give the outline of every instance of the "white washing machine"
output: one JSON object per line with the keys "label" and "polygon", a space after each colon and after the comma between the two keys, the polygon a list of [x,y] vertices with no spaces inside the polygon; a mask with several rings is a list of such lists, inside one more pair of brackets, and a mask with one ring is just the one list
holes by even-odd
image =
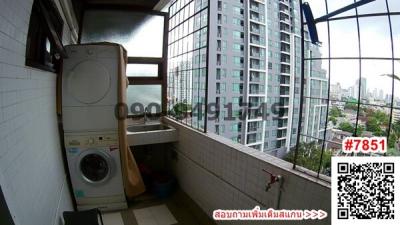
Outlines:
{"label": "white washing machine", "polygon": [[99,131],[100,130],[117,130],[118,122],[114,113],[118,98],[117,92],[118,90],[118,81],[119,49],[119,45],[108,45],[88,44],[86,45],[70,45],[65,47],[69,57],[63,61],[62,96],[62,104],[63,126],[65,132]]}
{"label": "white washing machine", "polygon": [[127,208],[127,205],[124,191],[121,170],[121,165],[118,141],[118,134],[113,132],[100,133],[96,132],[87,133],[65,133],[65,141],[68,165],[74,193],[77,204],[78,210],[84,210],[94,208],[98,208],[103,211],[110,211]]}

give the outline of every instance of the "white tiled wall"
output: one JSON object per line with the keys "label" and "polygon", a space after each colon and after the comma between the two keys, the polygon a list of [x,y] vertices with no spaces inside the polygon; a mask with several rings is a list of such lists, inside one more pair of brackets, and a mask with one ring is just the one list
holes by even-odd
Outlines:
{"label": "white tiled wall", "polygon": [[[265,193],[265,186],[270,177],[262,169],[282,175],[284,179],[283,190],[280,201],[280,209],[322,209],[330,214],[330,185],[315,182],[315,179],[296,171],[292,171],[290,163],[268,155],[213,134],[203,134],[168,119],[163,119],[178,130],[179,142],[170,146],[177,154],[177,159],[173,161],[173,167],[180,186],[190,197],[198,203],[203,210],[211,216],[214,209],[252,209],[257,205],[263,208],[276,208],[278,197],[278,184],[273,184],[269,191]],[[259,223],[251,222],[224,222],[224,224],[330,224],[330,217],[322,221],[274,222],[269,223],[264,221]]]}
{"label": "white tiled wall", "polygon": [[[31,8],[33,0],[0,0],[0,183],[16,225],[45,225],[60,224],[60,213],[65,210],[70,210],[72,207],[61,156],[61,151],[57,126],[56,109],[56,74],[30,68],[25,66],[25,47]],[[71,43],[68,27],[65,22],[63,43]]]}

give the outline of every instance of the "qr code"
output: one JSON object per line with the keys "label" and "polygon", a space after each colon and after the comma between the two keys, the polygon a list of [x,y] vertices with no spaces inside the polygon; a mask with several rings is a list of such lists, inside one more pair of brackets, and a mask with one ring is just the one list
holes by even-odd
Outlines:
{"label": "qr code", "polygon": [[350,221],[354,225],[354,220],[361,220],[363,225],[369,224],[364,222],[374,220],[374,224],[378,224],[377,221],[385,221],[385,223],[392,221],[400,221],[395,207],[399,207],[398,198],[395,194],[400,195],[396,190],[398,190],[396,179],[398,168],[400,164],[398,164],[400,157],[333,157],[332,163],[332,221],[337,221],[337,224],[343,224],[343,221]]}

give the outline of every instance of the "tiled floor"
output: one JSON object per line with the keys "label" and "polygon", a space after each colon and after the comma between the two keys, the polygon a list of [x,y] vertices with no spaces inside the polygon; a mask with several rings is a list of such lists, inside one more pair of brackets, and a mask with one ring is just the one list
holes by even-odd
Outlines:
{"label": "tiled floor", "polygon": [[172,196],[165,199],[158,199],[148,194],[140,196],[129,204],[129,209],[120,212],[104,213],[103,216],[104,225],[213,225],[215,224],[186,194],[179,190]]}

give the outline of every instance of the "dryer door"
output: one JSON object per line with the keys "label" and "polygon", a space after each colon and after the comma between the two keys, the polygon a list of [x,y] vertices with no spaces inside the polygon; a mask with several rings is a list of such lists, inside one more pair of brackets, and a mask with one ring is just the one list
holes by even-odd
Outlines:
{"label": "dryer door", "polygon": [[110,75],[107,70],[103,65],[98,62],[94,61],[84,61],[76,65],[71,71],[68,77],[67,90],[70,95],[74,97],[76,101],[85,104],[94,104],[102,100],[106,96],[109,91],[111,87],[111,79]]}
{"label": "dryer door", "polygon": [[82,152],[77,161],[78,174],[80,174],[84,181],[93,184],[100,184],[105,182],[109,180],[112,175],[114,165],[112,157],[103,150],[97,149],[89,149]]}

